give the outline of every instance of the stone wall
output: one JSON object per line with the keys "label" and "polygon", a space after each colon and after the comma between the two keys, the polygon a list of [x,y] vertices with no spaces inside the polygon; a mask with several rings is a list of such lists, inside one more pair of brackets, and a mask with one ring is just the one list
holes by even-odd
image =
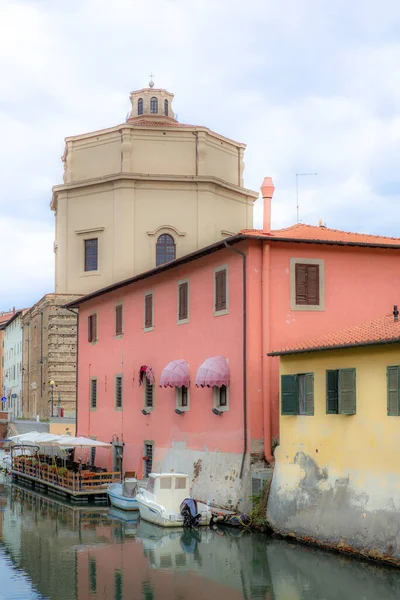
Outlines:
{"label": "stone wall", "polygon": [[[23,376],[23,417],[28,418],[35,418],[38,414],[41,419],[50,418],[53,405],[53,415],[57,415],[58,407],[63,408],[65,417],[74,417],[76,412],[76,336],[77,318],[74,313],[61,307],[78,296],[61,294],[47,294],[26,313],[23,320],[23,338],[24,346],[23,363],[24,367]],[[53,388],[49,383],[54,382]]]}

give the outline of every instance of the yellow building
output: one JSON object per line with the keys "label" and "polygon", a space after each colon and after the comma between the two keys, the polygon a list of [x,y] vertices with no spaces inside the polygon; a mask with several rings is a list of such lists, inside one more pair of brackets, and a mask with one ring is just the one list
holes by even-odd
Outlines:
{"label": "yellow building", "polygon": [[275,467],[267,514],[271,526],[279,533],[376,558],[387,560],[400,565],[400,322],[396,306],[392,315],[271,353],[280,357],[281,387],[280,445],[275,449]]}
{"label": "yellow building", "polygon": [[56,225],[54,252],[56,256],[55,293],[88,293],[152,268],[223,239],[245,228],[253,228],[253,205],[259,194],[244,188],[243,178],[245,145],[227,138],[204,127],[180,123],[172,108],[173,95],[164,89],[155,88],[151,80],[149,87],[130,93],[131,109],[125,122],[109,128],[66,138],[64,156],[64,183],[54,187],[51,208],[55,211]]}

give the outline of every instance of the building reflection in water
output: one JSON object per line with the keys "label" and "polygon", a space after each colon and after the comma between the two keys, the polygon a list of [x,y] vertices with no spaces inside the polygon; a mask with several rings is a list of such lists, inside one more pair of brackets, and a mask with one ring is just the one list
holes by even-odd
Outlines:
{"label": "building reflection in water", "polygon": [[329,600],[362,598],[366,600],[396,600],[400,586],[400,576],[398,572],[354,560],[234,529],[167,530],[139,521],[137,516],[112,509],[91,507],[77,508],[14,486],[9,486],[0,496],[2,511],[1,527],[3,545],[16,566],[25,572],[35,589],[44,597],[59,600],[141,600],[196,600],[213,598],[235,600]]}

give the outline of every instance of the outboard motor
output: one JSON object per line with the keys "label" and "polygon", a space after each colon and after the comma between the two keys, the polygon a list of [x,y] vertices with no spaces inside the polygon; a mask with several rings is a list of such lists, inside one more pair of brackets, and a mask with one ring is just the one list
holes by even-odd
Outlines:
{"label": "outboard motor", "polygon": [[136,478],[126,478],[123,482],[123,496],[129,498],[135,498],[136,495],[138,490],[138,483]]}
{"label": "outboard motor", "polygon": [[184,519],[183,523],[183,527],[189,528],[198,527],[200,524],[201,515],[198,512],[197,505],[197,501],[191,498],[187,498],[180,504],[180,512]]}

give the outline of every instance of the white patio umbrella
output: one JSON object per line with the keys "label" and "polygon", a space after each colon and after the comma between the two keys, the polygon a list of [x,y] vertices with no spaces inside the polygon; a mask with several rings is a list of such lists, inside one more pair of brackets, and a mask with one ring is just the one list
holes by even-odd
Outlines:
{"label": "white patio umbrella", "polygon": [[63,438],[55,443],[57,446],[66,448],[81,447],[95,448],[99,447],[110,448],[113,446],[108,443],[84,437],[60,436],[58,437]]}
{"label": "white patio umbrella", "polygon": [[42,432],[41,433],[34,431],[19,435],[8,438],[15,444],[31,445],[44,446],[56,446],[58,441],[65,436],[61,436]]}

